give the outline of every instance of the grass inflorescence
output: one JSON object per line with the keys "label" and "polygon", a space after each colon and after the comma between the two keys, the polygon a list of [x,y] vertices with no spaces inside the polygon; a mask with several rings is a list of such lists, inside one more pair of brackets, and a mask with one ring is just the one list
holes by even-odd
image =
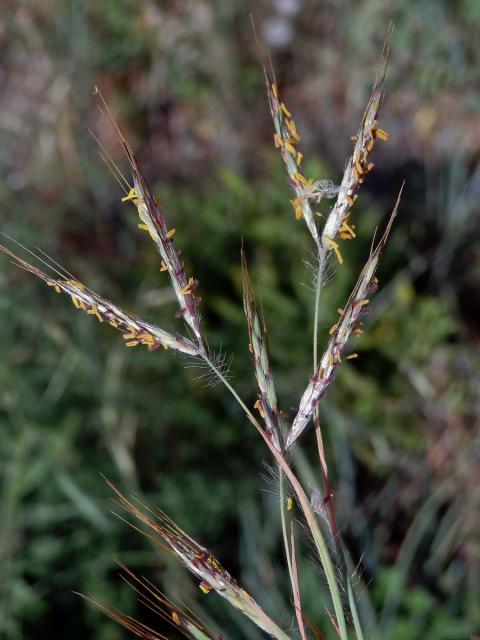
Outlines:
{"label": "grass inflorescence", "polygon": [[[356,238],[356,228],[351,219],[359,189],[374,166],[371,158],[376,140],[388,140],[388,134],[378,125],[388,53],[385,47],[379,73],[357,132],[352,137],[354,147],[339,185],[324,177],[312,178],[304,175],[299,133],[291,112],[281,98],[280,89],[270,68],[263,62],[268,102],[273,121],[274,145],[280,153],[294,197],[291,202],[297,220],[304,220],[314,245],[315,259],[313,330],[313,375],[306,381],[293,421],[281,410],[267,345],[267,328],[249,276],[246,258],[242,249],[243,303],[257,395],[255,406],[249,407],[227,376],[229,356],[216,357],[209,352],[206,330],[199,313],[198,279],[186,274],[180,251],[175,247],[179,233],[167,224],[167,215],[149,187],[133,152],[99,91],[100,108],[106,113],[120,142],[131,171],[131,180],[127,179],[102,146],[102,155],[123,189],[122,203],[135,208],[139,229],[147,233],[159,253],[158,270],[167,275],[178,305],[176,320],[182,329],[166,330],[127,311],[95,292],[41,252],[36,254],[19,245],[47,271],[17,255],[9,246],[0,245],[0,249],[19,266],[41,279],[55,292],[69,297],[75,308],[120,331],[126,347],[146,346],[149,351],[162,349],[181,353],[208,371],[208,378],[222,383],[231,394],[266,445],[278,469],[280,515],[291,593],[292,609],[302,640],[306,640],[308,631],[318,638],[322,637],[316,621],[342,640],[366,638],[361,613],[358,608],[351,560],[343,545],[335,519],[318,411],[320,401],[334,380],[335,373],[343,358],[354,359],[355,353],[345,354],[349,338],[363,332],[362,318],[378,285],[376,270],[398,209],[400,193],[383,235],[371,250],[349,298],[338,312],[338,321],[331,327],[323,355],[319,353],[320,298],[329,259],[343,264],[341,242]],[[202,593],[215,592],[269,635],[280,640],[288,640],[293,634],[273,619],[221,564],[219,560],[161,511],[133,497],[128,498],[110,484],[120,506],[137,521],[136,528],[176,556],[198,580]],[[121,565],[125,579],[137,592],[141,601],[189,637],[202,639],[217,637],[191,611],[177,607],[152,584]],[[302,577],[298,562],[299,546],[297,539],[306,532],[321,566],[329,595],[327,611],[304,612],[302,605]],[[315,424],[320,465],[325,495],[305,487],[295,471],[291,455],[309,424]],[[152,629],[91,596],[86,598],[101,610],[141,638],[163,637]],[[337,198],[327,215],[315,210],[324,199]],[[301,515],[302,527],[291,516],[293,503]],[[326,528],[318,517],[325,514]]]}

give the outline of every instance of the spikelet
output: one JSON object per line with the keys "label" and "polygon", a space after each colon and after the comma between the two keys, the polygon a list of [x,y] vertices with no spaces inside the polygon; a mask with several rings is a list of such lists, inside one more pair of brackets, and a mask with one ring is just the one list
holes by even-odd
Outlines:
{"label": "spikelet", "polygon": [[153,534],[145,533],[148,537],[173,553],[201,582],[202,591],[207,592],[211,589],[215,591],[267,633],[275,637],[279,640],[288,640],[287,636],[244,589],[240,587],[231,575],[224,569],[216,558],[205,548],[199,544],[184,531],[163,512],[148,506],[135,499],[135,503],[128,499],[115,488],[108,480],[107,482],[117,496],[119,505],[143,523]]}
{"label": "spikelet", "polygon": [[344,309],[340,309],[341,313],[338,321],[331,329],[331,336],[316,372],[311,379],[301,399],[298,412],[294,420],[286,442],[286,448],[290,449],[304,430],[315,412],[317,404],[333,380],[335,369],[341,361],[341,354],[351,334],[355,332],[365,307],[369,302],[368,296],[376,289],[375,273],[380,255],[385,245],[398,209],[402,190],[400,190],[396,203],[383,236],[371,254],[362,271]]}
{"label": "spikelet", "polygon": [[[113,303],[87,288],[84,284],[75,279],[65,272],[65,274],[55,269],[57,277],[50,277],[39,268],[22,259],[6,247],[0,244],[0,251],[10,256],[16,265],[37,276],[49,285],[58,293],[63,293],[70,297],[75,307],[94,317],[100,322],[104,322],[108,324],[122,332],[127,346],[145,345],[151,352],[159,347],[168,348],[193,356],[199,355],[199,347],[183,336],[169,333],[129,312],[123,310]],[[42,262],[47,263],[37,256]]]}
{"label": "spikelet", "polygon": [[153,196],[145,180],[131,148],[113,117],[101,93],[96,89],[130,165],[133,177],[133,185],[126,197],[121,200],[127,202],[131,201],[136,208],[140,221],[140,227],[148,232],[161,256],[161,271],[168,271],[169,276],[180,308],[181,315],[196,337],[201,352],[205,353],[200,327],[200,316],[198,310],[200,298],[193,294],[198,285],[198,281],[193,278],[187,278],[183,263],[173,244],[174,229],[169,230],[159,204]]}
{"label": "spikelet", "polygon": [[254,367],[255,376],[257,381],[259,396],[257,403],[258,408],[265,423],[268,435],[279,451],[281,447],[282,437],[281,433],[277,397],[273,377],[269,361],[266,332],[255,303],[250,283],[245,255],[242,248],[241,258],[242,262],[243,286],[243,302],[249,337],[250,349]]}
{"label": "spikelet", "polygon": [[147,228],[161,256],[161,271],[167,271],[180,308],[180,314],[194,333],[199,345],[203,345],[200,327],[200,318],[197,307],[200,301],[198,297],[193,295],[199,283],[193,278],[186,276],[183,263],[173,245],[174,229],[168,230],[163,216],[160,211],[159,207],[151,195],[136,165],[132,164],[136,196],[133,201],[143,226]]}
{"label": "spikelet", "polygon": [[274,126],[274,147],[280,151],[289,179],[289,184],[294,191],[296,197],[290,201],[295,213],[295,218],[299,220],[303,218],[317,247],[321,250],[321,241],[315,221],[315,215],[310,204],[310,200],[320,202],[323,197],[332,198],[338,193],[339,187],[335,186],[331,180],[314,180],[305,177],[301,170],[304,155],[296,148],[301,140],[291,113],[285,104],[280,100],[279,91],[272,68],[268,69],[260,45],[257,38],[257,46],[264,74],[267,95],[271,114]]}
{"label": "spikelet", "polygon": [[309,202],[309,194],[312,190],[313,180],[306,178],[301,171],[301,165],[304,155],[296,148],[300,140],[295,123],[290,112],[284,103],[280,102],[278,88],[272,74],[268,72],[265,64],[262,59],[263,68],[265,77],[267,94],[275,131],[274,136],[275,147],[279,149],[289,177],[289,183],[295,193],[295,198],[290,201],[294,209],[296,219],[304,219],[307,226],[317,247],[320,247],[320,240],[312,209]]}
{"label": "spikelet", "polygon": [[388,139],[388,134],[379,128],[377,121],[384,93],[383,87],[388,57],[388,46],[386,45],[382,54],[380,71],[375,82],[357,134],[351,138],[355,141],[353,153],[347,162],[346,167],[335,204],[328,216],[322,232],[321,241],[323,251],[334,250],[338,258],[340,254],[332,244],[338,234],[345,234],[342,239],[355,237],[351,227],[348,222],[352,207],[357,197],[357,193],[366,176],[373,167],[373,163],[369,162],[369,157],[377,138],[384,140]]}

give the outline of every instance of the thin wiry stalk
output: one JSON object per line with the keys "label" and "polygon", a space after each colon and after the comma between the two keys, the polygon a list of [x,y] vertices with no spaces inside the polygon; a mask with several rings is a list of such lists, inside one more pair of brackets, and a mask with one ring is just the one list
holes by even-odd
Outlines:
{"label": "thin wiry stalk", "polygon": [[301,602],[300,588],[299,584],[296,560],[296,555],[294,531],[292,523],[291,528],[291,553],[292,563],[292,583],[295,611],[302,640],[307,640],[307,638],[303,618],[303,614]]}
{"label": "thin wiry stalk", "polygon": [[289,576],[293,592],[294,589],[294,580],[290,545],[288,537],[285,508],[286,500],[285,501],[284,475],[281,466],[278,467],[279,479],[279,500],[282,534],[284,548]]}
{"label": "thin wiry stalk", "polygon": [[[337,529],[336,522],[332,502],[333,495],[331,489],[328,477],[328,469],[324,451],[324,447],[322,431],[320,425],[319,407],[317,406],[314,416],[315,433],[317,442],[317,448],[322,479],[325,497],[328,501],[327,505],[331,529],[336,535]],[[316,274],[315,291],[314,321],[313,340],[313,367],[314,375],[318,365],[318,341],[319,323],[320,297],[323,284],[324,271],[327,258],[326,252],[320,248],[318,259],[318,270]]]}
{"label": "thin wiry stalk", "polygon": [[323,278],[326,260],[326,254],[324,251],[320,251],[318,258],[318,269],[315,276],[315,292],[314,315],[313,340],[313,369],[315,372],[317,368],[318,352],[318,336],[319,330],[320,300],[323,283]]}
{"label": "thin wiry stalk", "polygon": [[[221,382],[216,374],[212,370],[211,365],[205,361],[203,355],[199,355],[196,359],[190,359],[186,362],[185,367],[190,368],[200,369],[202,372],[193,379],[201,383],[205,387],[213,387],[217,385]],[[231,367],[234,355],[225,352],[221,349],[212,351],[207,350],[208,360],[212,362],[217,370],[221,372],[223,376],[228,380],[232,374]]]}
{"label": "thin wiry stalk", "polygon": [[229,391],[243,410],[249,421],[257,428],[263,432],[263,430],[253,414],[224,374],[206,354],[201,356],[206,364],[211,368],[212,372]]}
{"label": "thin wiry stalk", "polygon": [[[296,494],[314,541],[315,546],[320,559],[334,607],[336,618],[340,633],[341,640],[347,640],[347,631],[345,618],[342,601],[340,594],[339,586],[330,554],[323,535],[317,523],[308,499],[304,491],[295,475],[279,452],[275,450],[274,454],[293,488]],[[273,454],[274,446],[269,447]]]}
{"label": "thin wiry stalk", "polygon": [[364,636],[357,608],[355,596],[352,585],[352,583],[347,569],[347,589],[349,605],[352,616],[355,631],[356,635],[356,640],[364,640]]}

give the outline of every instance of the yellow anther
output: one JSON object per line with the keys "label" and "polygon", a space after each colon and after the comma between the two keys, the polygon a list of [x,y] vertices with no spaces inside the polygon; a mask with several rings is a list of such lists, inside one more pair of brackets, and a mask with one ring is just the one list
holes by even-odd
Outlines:
{"label": "yellow anther", "polygon": [[75,307],[78,309],[80,308],[80,306],[78,298],[72,294],[71,295],[71,299]]}
{"label": "yellow anther", "polygon": [[325,240],[327,243],[330,249],[334,251],[340,264],[343,264],[343,258],[340,251],[338,243],[333,240],[334,239],[327,235],[324,235]]}
{"label": "yellow anther", "polygon": [[274,83],[271,84],[271,89],[272,93],[277,100],[278,100],[278,92],[277,85]]}
{"label": "yellow anther", "polygon": [[295,218],[298,220],[302,218],[303,217],[303,213],[301,203],[302,202],[300,197],[296,197],[295,199],[290,201],[294,209],[295,213]]}
{"label": "yellow anther", "polygon": [[303,155],[301,152],[297,152],[296,162],[298,167],[300,167],[302,161],[304,156]]}
{"label": "yellow anther", "polygon": [[375,131],[375,133],[376,137],[380,139],[380,140],[387,141],[389,137],[389,133],[384,130],[380,128],[376,128]]}
{"label": "yellow anther", "polygon": [[285,142],[284,145],[285,149],[291,153],[295,158],[297,154],[297,152],[293,145],[289,142]]}
{"label": "yellow anther", "polygon": [[177,229],[173,228],[172,229],[168,231],[167,236],[168,239],[172,238],[174,235]]}
{"label": "yellow anther", "polygon": [[138,345],[139,343],[138,339],[133,341],[127,342],[126,345],[128,347],[134,347]]}
{"label": "yellow anther", "polygon": [[207,594],[211,591],[211,586],[207,583],[205,581],[201,581],[199,585],[200,590],[204,593]]}
{"label": "yellow anther", "polygon": [[111,317],[110,321],[109,322],[110,325],[115,328],[118,328],[119,325],[117,321],[114,317]]}
{"label": "yellow anther", "polygon": [[136,192],[135,187],[132,187],[127,195],[120,200],[123,202],[125,202],[134,200],[138,200],[138,196]]}
{"label": "yellow anther", "polygon": [[213,568],[217,570],[221,570],[221,566],[215,557],[211,556],[210,555],[207,559],[207,564],[208,564]]}
{"label": "yellow anther", "polygon": [[284,103],[282,102],[280,105],[280,107],[283,112],[287,118],[291,118],[291,114],[290,112]]}
{"label": "yellow anther", "polygon": [[295,172],[292,174],[292,178],[297,182],[304,186],[308,184],[308,182],[306,178],[300,173],[299,172]]}
{"label": "yellow anther", "polygon": [[331,327],[329,331],[329,335],[332,335],[336,331],[338,327],[338,323],[335,324]]}
{"label": "yellow anther", "polygon": [[264,418],[265,417],[261,401],[260,400],[258,398],[254,405],[254,408],[258,410],[262,418]]}
{"label": "yellow anther", "polygon": [[292,509],[293,505],[293,501],[291,497],[290,496],[287,500],[287,510],[290,511]]}
{"label": "yellow anther", "polygon": [[144,230],[150,232],[150,230],[149,225],[141,223],[143,224],[138,224],[138,228],[142,230]]}
{"label": "yellow anther", "polygon": [[166,264],[165,264],[162,260],[161,265],[160,271],[163,272],[168,270],[168,268]]}
{"label": "yellow anther", "polygon": [[97,304],[93,303],[90,309],[87,309],[87,314],[91,315],[95,315],[100,322],[103,322],[103,319],[98,310]]}
{"label": "yellow anther", "polygon": [[356,235],[353,227],[348,224],[347,220],[345,220],[339,229],[340,237],[342,237],[342,239],[352,239],[356,237]]}
{"label": "yellow anther", "polygon": [[180,618],[177,612],[175,611],[173,611],[172,614],[172,618],[174,622],[177,626],[180,625]]}
{"label": "yellow anther", "polygon": [[53,287],[56,293],[60,294],[61,293],[61,289],[57,282],[55,281],[47,281],[48,286]]}
{"label": "yellow anther", "polygon": [[181,294],[186,295],[191,295],[193,291],[194,284],[194,280],[191,276],[188,282],[180,291]]}
{"label": "yellow anther", "polygon": [[296,126],[293,120],[288,120],[287,118],[286,123],[286,125],[292,137],[298,143],[300,139],[298,133],[296,129]]}
{"label": "yellow anther", "polygon": [[274,135],[274,142],[275,148],[280,148],[282,145],[282,141],[280,136],[276,133]]}
{"label": "yellow anther", "polygon": [[349,355],[346,358],[346,360],[354,359],[358,357],[358,353],[353,353]]}
{"label": "yellow anther", "polygon": [[66,284],[67,284],[80,290],[80,291],[84,291],[86,289],[85,285],[77,280],[73,279],[68,279],[70,280],[66,280]]}

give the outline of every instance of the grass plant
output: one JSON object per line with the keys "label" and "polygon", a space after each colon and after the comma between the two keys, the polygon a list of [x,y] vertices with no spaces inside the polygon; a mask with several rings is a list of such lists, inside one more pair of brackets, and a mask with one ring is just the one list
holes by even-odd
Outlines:
{"label": "grass plant", "polygon": [[[193,276],[187,275],[180,251],[176,247],[178,232],[168,225],[164,208],[153,195],[132,150],[98,89],[99,106],[107,116],[122,147],[131,172],[131,179],[127,178],[106,150],[102,148],[102,154],[123,191],[123,206],[133,206],[138,217],[138,226],[153,242],[160,256],[159,271],[167,277],[178,304],[176,330],[164,329],[127,311],[95,292],[42,252],[36,254],[20,245],[21,249],[33,259],[31,263],[13,251],[14,240],[0,247],[18,266],[37,276],[57,293],[69,297],[76,308],[119,331],[127,348],[146,347],[149,351],[176,352],[207,368],[232,396],[265,444],[278,471],[279,508],[292,602],[292,613],[297,629],[287,630],[268,613],[223,567],[218,559],[160,510],[137,497],[127,497],[111,484],[117,502],[131,517],[140,531],[175,555],[199,581],[199,588],[203,593],[215,592],[243,614],[268,635],[281,640],[287,640],[299,634],[303,640],[309,635],[324,638],[324,616],[329,620],[327,635],[342,639],[375,637],[375,626],[366,629],[359,606],[353,563],[343,544],[335,516],[334,497],[330,486],[319,417],[319,406],[344,359],[354,359],[358,355],[350,349],[350,342],[363,332],[363,320],[378,284],[376,271],[398,209],[400,193],[383,234],[375,241],[349,297],[338,311],[338,319],[330,330],[322,353],[320,347],[321,290],[325,284],[329,263],[343,264],[342,243],[356,239],[356,226],[352,221],[354,205],[360,188],[374,166],[371,158],[376,142],[387,140],[388,134],[378,125],[388,53],[387,46],[382,53],[380,69],[360,124],[352,138],[353,150],[345,165],[343,178],[338,186],[325,177],[312,178],[304,175],[300,135],[269,65],[263,60],[267,96],[274,126],[274,144],[280,153],[294,197],[291,201],[296,219],[305,223],[315,254],[312,347],[313,374],[305,383],[296,414],[291,416],[281,409],[269,356],[266,325],[249,275],[246,254],[242,248],[243,301],[255,382],[257,387],[257,400],[251,408],[231,382],[223,366],[224,360],[214,357],[208,348],[208,331],[201,317],[201,300],[197,293],[200,282]],[[124,577],[146,605],[189,637],[202,639],[218,637],[187,608],[175,605],[150,582],[120,564]],[[330,601],[326,611],[304,611],[302,604],[302,578],[297,557],[300,546],[297,541],[300,536],[309,538],[321,566]],[[319,470],[323,479],[323,495],[305,485],[297,474],[293,453],[309,425],[314,425],[317,438]],[[89,595],[87,599],[112,618],[141,638],[150,639],[162,637],[155,630]],[[336,199],[330,211],[322,213],[318,209],[324,198]],[[300,515],[293,518],[293,504]]]}

